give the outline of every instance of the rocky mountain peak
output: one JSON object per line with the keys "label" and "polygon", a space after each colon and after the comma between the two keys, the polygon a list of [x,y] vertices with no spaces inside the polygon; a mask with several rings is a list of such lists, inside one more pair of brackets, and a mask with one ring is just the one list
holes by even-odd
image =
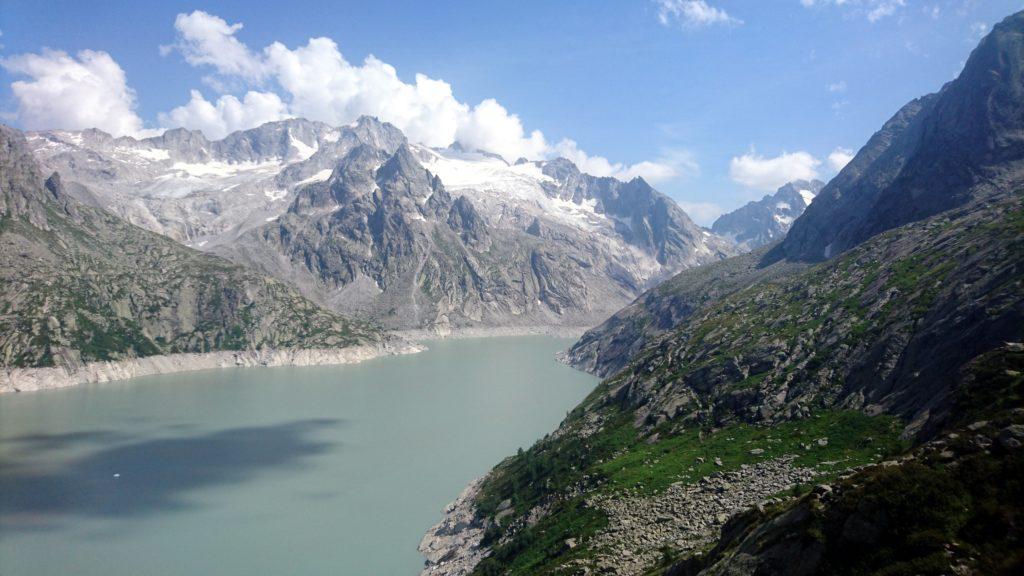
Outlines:
{"label": "rocky mountain peak", "polygon": [[403,132],[391,123],[381,121],[375,117],[363,115],[354,124],[346,128],[354,134],[361,142],[380,149],[391,151],[395,150],[402,144],[408,142]]}
{"label": "rocky mountain peak", "polygon": [[816,180],[795,180],[782,186],[773,194],[766,194],[760,201],[752,201],[734,211],[720,216],[712,225],[713,231],[732,240],[740,249],[749,250],[777,241],[786,235],[795,219],[801,215],[824,186],[823,182]]}
{"label": "rocky mountain peak", "polygon": [[572,177],[580,175],[581,173],[576,165],[571,161],[563,157],[559,157],[543,163],[542,168],[542,173],[559,181],[565,181]]}

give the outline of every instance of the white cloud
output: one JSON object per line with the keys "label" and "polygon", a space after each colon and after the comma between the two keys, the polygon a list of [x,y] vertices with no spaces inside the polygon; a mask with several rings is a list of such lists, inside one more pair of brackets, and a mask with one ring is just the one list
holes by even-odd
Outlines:
{"label": "white cloud", "polygon": [[827,160],[830,167],[834,171],[839,172],[853,159],[855,154],[853,150],[841,147],[837,147],[828,155]]}
{"label": "white cloud", "polygon": [[57,128],[71,130],[98,128],[117,136],[143,134],[143,123],[135,112],[135,93],[126,83],[125,73],[109,54],[100,51],[84,50],[73,56],[61,51],[45,49],[39,54],[23,54],[0,59],[0,65],[12,74],[28,76],[30,80],[17,80],[10,85],[17,104],[17,117],[26,129]]}
{"label": "white cloud", "polygon": [[219,139],[234,131],[289,117],[286,104],[274,93],[250,91],[241,100],[231,95],[223,95],[214,103],[207,100],[196,90],[191,90],[191,100],[185,105],[180,106],[167,113],[160,114],[159,120],[162,125],[182,127],[201,130],[208,138]]}
{"label": "white cloud", "polygon": [[709,226],[721,215],[726,211],[717,204],[709,202],[696,202],[676,201],[680,206],[697,224],[704,226]]}
{"label": "white cloud", "polygon": [[175,21],[175,28],[178,33],[178,42],[170,47],[161,47],[161,52],[165,54],[172,48],[181,52],[187,62],[193,66],[212,65],[220,74],[240,76],[251,79],[259,79],[265,73],[262,61],[233,35],[244,26],[240,23],[229,25],[226,21],[216,16],[197,10],[190,14],[178,14]]}
{"label": "white cloud", "polygon": [[742,21],[731,16],[723,9],[709,5],[706,0],[655,0],[658,7],[658,20],[663,25],[668,26],[674,23],[679,23],[688,27],[697,27],[721,24],[732,25],[742,24]]}
{"label": "white cloud", "polygon": [[837,82],[831,83],[827,86],[828,91],[834,93],[840,92],[845,92],[847,88],[847,83],[842,80]]}
{"label": "white cloud", "polygon": [[835,6],[845,8],[856,14],[864,16],[868,21],[873,23],[895,13],[906,5],[906,0],[800,0],[801,5],[808,8],[816,6]]}
{"label": "white cloud", "polygon": [[783,153],[777,157],[768,158],[752,152],[738,157],[733,157],[730,163],[730,177],[739,184],[751,188],[768,191],[773,191],[789,181],[801,179],[809,180],[818,177],[817,167],[822,163],[809,153],[802,151],[790,153]]}
{"label": "white cloud", "polygon": [[625,178],[641,175],[657,182],[689,174],[694,169],[677,154],[628,166],[585,154],[569,139],[552,146],[540,130],[526,131],[521,119],[490,97],[473,106],[457,100],[449,83],[418,73],[411,84],[400,79],[394,67],[370,55],[360,64],[349,63],[333,40],[324,37],[310,39],[305,45],[292,49],[277,41],[260,51],[252,50],[234,36],[242,27],[201,11],[186,15],[178,15],[175,25],[179,38],[171,49],[180,51],[190,65],[211,67],[218,76],[206,80],[207,85],[222,86],[241,80],[262,88],[272,83],[281,89],[281,96],[271,92],[251,91],[241,100],[227,94],[212,103],[195,90],[189,103],[160,116],[162,123],[203,129],[211,138],[285,116],[299,116],[336,125],[345,125],[366,114],[394,124],[412,140],[429,146],[446,146],[457,141],[468,147],[496,152],[511,161],[521,158],[540,159],[570,153],[585,171]]}
{"label": "white cloud", "polygon": [[629,165],[611,162],[601,156],[591,156],[579,149],[575,140],[564,139],[554,146],[554,154],[568,159],[578,166],[581,171],[597,176],[608,176],[627,181],[639,176],[653,184],[675,179],[692,177],[699,174],[699,165],[688,151],[676,149],[664,150],[656,161],[644,161]]}

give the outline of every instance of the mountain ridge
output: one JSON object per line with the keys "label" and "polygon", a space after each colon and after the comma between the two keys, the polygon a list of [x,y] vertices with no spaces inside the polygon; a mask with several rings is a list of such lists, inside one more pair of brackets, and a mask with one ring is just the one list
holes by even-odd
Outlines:
{"label": "mountain ridge", "polygon": [[91,362],[126,360],[163,354],[280,348],[343,348],[356,345],[383,346],[388,339],[374,326],[340,317],[313,304],[279,281],[260,276],[225,260],[187,248],[167,238],[131,225],[103,210],[81,204],[66,191],[57,173],[44,180],[22,133],[0,125],[0,170],[3,202],[0,206],[0,255],[4,289],[1,319],[0,355],[5,368],[55,367],[76,370]]}

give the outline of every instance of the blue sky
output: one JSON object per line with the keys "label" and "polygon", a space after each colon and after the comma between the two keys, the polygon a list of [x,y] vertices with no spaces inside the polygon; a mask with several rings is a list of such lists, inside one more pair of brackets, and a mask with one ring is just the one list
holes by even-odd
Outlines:
{"label": "blue sky", "polygon": [[[625,177],[641,174],[682,203],[700,223],[709,224],[715,214],[756,198],[784,178],[813,174],[827,180],[847,150],[856,150],[903,103],[939,88],[957,74],[980,36],[1003,17],[1024,7],[1019,0],[640,0],[596,2],[282,2],[272,6],[247,2],[4,2],[0,8],[0,112],[7,123],[29,128],[82,128],[88,122],[112,132],[143,134],[158,128],[182,124],[216,134],[276,116],[299,114],[337,123],[366,110],[396,122],[417,139],[435,145],[454,138],[513,155],[544,157],[565,154],[596,172]],[[345,65],[338,69],[329,44],[307,44],[318,36],[332,39]],[[417,73],[444,83],[417,82]],[[280,42],[273,56],[263,48]],[[197,17],[175,21],[199,9]],[[364,65],[370,54],[379,62]]]}

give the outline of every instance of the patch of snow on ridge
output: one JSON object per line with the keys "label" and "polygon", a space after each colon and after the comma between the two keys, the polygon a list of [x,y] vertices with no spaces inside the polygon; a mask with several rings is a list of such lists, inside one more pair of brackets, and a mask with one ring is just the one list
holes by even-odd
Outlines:
{"label": "patch of snow on ridge", "polygon": [[315,142],[313,146],[310,146],[297,139],[293,136],[289,134],[290,143],[290,147],[295,150],[296,153],[294,158],[299,161],[303,161],[306,160],[316,153],[319,148],[319,144]]}
{"label": "patch of snow on ridge", "polygon": [[332,169],[324,169],[307,178],[302,180],[295,183],[296,186],[317,182],[325,181],[330,177],[332,173]]}
{"label": "patch of snow on ridge", "polygon": [[787,210],[791,209],[791,207],[789,203],[785,202],[779,202],[775,205],[777,209]]}
{"label": "patch of snow on ridge", "polygon": [[287,190],[267,190],[263,193],[265,193],[266,197],[272,201],[276,201],[283,200],[288,194]]}
{"label": "patch of snow on ridge", "polygon": [[815,198],[815,194],[809,190],[803,189],[804,190],[799,190],[799,194],[803,199],[806,205],[810,205]]}
{"label": "patch of snow on ridge", "polygon": [[171,170],[182,172],[191,177],[203,177],[226,178],[238,175],[242,173],[261,172],[270,172],[279,170],[280,166],[277,162],[267,162],[259,163],[251,162],[229,163],[218,161],[212,161],[204,163],[193,163],[177,162],[172,165]]}
{"label": "patch of snow on ridge", "polygon": [[171,156],[167,150],[153,148],[155,149],[133,149],[131,153],[148,160],[156,161],[169,160]]}

